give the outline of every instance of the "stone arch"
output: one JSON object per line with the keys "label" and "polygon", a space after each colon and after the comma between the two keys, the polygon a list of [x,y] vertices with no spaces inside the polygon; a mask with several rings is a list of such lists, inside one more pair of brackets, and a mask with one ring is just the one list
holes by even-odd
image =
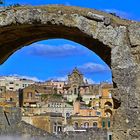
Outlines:
{"label": "stone arch", "polygon": [[106,105],[110,107],[112,107],[113,106],[111,102],[107,101],[107,103],[106,101],[104,105],[106,106]]}
{"label": "stone arch", "polygon": [[74,122],[74,127],[76,130],[79,126],[78,122]]}
{"label": "stone arch", "polygon": [[[2,46],[0,45],[2,51],[1,56],[4,59],[0,61],[2,62],[1,63],[5,61],[11,54],[22,47],[38,41],[43,40],[55,38],[62,38],[70,40],[78,43],[85,46],[96,53],[110,66],[111,58],[111,46],[108,46],[107,42],[101,40],[106,40],[99,34],[102,29],[106,27],[106,26],[102,18],[101,25],[99,26],[97,21],[100,16],[103,18],[105,17],[98,14],[95,20],[91,20],[92,14],[89,9],[85,11],[87,15],[83,15],[79,13],[81,9],[79,8],[73,8],[76,10],[75,13],[69,8],[67,6],[65,11],[63,11],[63,7],[59,6],[49,6],[45,8],[41,7],[30,7],[18,9],[13,9],[1,12],[2,21],[0,25],[5,29],[0,32],[0,33],[2,41]],[[6,34],[7,30],[9,33],[8,37]],[[5,47],[9,47],[9,50],[5,49]],[[12,25],[11,29],[8,25]],[[99,47],[102,48],[99,52]],[[106,36],[108,35],[104,32]],[[56,10],[52,10],[55,9],[56,7]],[[66,12],[69,11],[69,13]],[[5,15],[7,16],[2,16]],[[94,30],[94,35],[93,33]],[[95,36],[97,37],[92,37]]]}
{"label": "stone arch", "polygon": [[108,116],[112,116],[112,110],[110,109],[106,109],[105,112],[107,115]]}
{"label": "stone arch", "polygon": [[89,122],[84,122],[84,128],[89,128]]}
{"label": "stone arch", "polygon": [[98,124],[97,122],[93,122],[93,128],[97,128]]}
{"label": "stone arch", "polygon": [[11,55],[16,51],[21,48],[34,42],[46,39],[57,38],[62,38],[74,41],[85,46],[93,51],[105,61],[112,70],[114,87],[112,94],[115,108],[118,108],[115,114],[114,121],[118,123],[113,123],[113,140],[122,140],[132,139],[138,137],[140,128],[139,116],[140,112],[140,99],[139,95],[140,89],[140,73],[140,40],[139,42],[140,34],[140,23],[132,21],[124,20],[109,14],[91,9],[87,9],[75,7],[68,7],[64,6],[52,5],[53,6],[32,7],[28,6],[20,7],[14,7],[10,9],[4,9],[0,11],[0,62],[1,64]]}

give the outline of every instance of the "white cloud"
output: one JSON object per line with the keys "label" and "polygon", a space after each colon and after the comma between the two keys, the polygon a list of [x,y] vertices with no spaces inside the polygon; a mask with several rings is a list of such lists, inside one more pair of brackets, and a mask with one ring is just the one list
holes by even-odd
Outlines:
{"label": "white cloud", "polygon": [[78,70],[79,68],[81,72],[82,70],[83,73],[87,73],[100,72],[109,71],[110,70],[108,66],[106,65],[95,63],[90,62],[86,63],[82,65],[78,66]]}
{"label": "white cloud", "polygon": [[112,84],[112,78],[108,79],[104,82],[106,82]]}
{"label": "white cloud", "polygon": [[96,84],[98,83],[94,81],[90,78],[84,77],[84,81],[86,81],[87,79],[88,84]]}
{"label": "white cloud", "polygon": [[83,55],[87,53],[87,52],[86,48],[82,47],[79,45],[64,44],[62,45],[51,45],[36,43],[31,45],[30,46],[30,47],[28,51],[28,54],[40,56],[53,57],[61,57],[72,56]]}

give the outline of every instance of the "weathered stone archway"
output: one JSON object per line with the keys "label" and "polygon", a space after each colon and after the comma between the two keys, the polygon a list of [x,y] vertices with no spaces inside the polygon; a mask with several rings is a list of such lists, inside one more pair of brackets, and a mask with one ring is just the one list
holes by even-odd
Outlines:
{"label": "weathered stone archway", "polygon": [[[109,65],[112,70],[114,86],[113,95],[114,101],[116,101],[116,108],[118,108],[114,118],[113,131],[113,140],[126,140],[139,139],[140,131],[140,39],[140,23],[120,19],[112,15],[101,12],[95,10],[78,8],[79,7],[73,7],[57,6],[53,6],[31,7],[17,7],[9,9],[4,10],[0,12],[0,63],[2,63],[13,53],[17,50],[24,46],[40,40],[48,39],[53,38],[63,38],[71,40],[81,44],[93,51],[97,54]],[[119,107],[117,103],[120,105]]]}

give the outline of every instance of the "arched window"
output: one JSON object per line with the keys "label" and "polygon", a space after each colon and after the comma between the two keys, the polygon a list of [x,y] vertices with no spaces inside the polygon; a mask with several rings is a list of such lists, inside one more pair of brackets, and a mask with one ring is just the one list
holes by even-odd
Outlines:
{"label": "arched window", "polygon": [[57,131],[57,123],[54,123],[53,128],[53,132],[56,133]]}
{"label": "arched window", "polygon": [[97,122],[93,122],[93,128],[96,128],[97,126]]}
{"label": "arched window", "polygon": [[112,111],[110,109],[106,109],[105,111],[106,117],[111,117],[112,115]]}
{"label": "arched window", "polygon": [[78,127],[78,122],[75,122],[74,124],[74,128],[77,129]]}
{"label": "arched window", "polygon": [[77,89],[75,87],[74,89],[74,94],[78,93],[77,92]]}
{"label": "arched window", "polygon": [[70,113],[68,111],[66,114],[66,118],[69,118],[70,117]]}
{"label": "arched window", "polygon": [[105,103],[105,107],[108,107],[106,106],[111,107],[112,107],[112,103],[108,101]]}
{"label": "arched window", "polygon": [[89,123],[87,122],[84,123],[84,128],[89,128]]}

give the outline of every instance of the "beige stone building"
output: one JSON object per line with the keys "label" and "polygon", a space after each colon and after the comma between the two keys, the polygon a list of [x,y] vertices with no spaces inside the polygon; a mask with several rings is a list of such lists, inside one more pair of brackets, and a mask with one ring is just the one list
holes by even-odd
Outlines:
{"label": "beige stone building", "polygon": [[57,94],[63,94],[63,89],[65,82],[66,81],[64,81],[51,80],[47,81],[46,81],[41,84],[43,85],[50,86],[54,86],[52,87],[56,88]]}
{"label": "beige stone building", "polygon": [[64,92],[64,98],[70,102],[72,102],[76,100],[78,96],[79,93],[82,97],[82,100],[87,104],[89,104],[90,101],[96,97],[99,93],[99,85],[88,84],[87,79],[85,82],[84,79],[83,74],[81,74],[79,70],[76,67],[72,72],[72,73],[68,75],[68,80],[67,84],[65,84],[63,88]]}
{"label": "beige stone building", "polygon": [[39,114],[41,115],[27,116],[23,116],[22,119],[24,121],[32,125],[33,125],[38,128],[42,128],[41,129],[46,131],[50,133],[58,134],[62,132],[63,130],[63,126],[64,118],[63,118],[61,113],[57,113],[47,112],[48,113]]}
{"label": "beige stone building", "polygon": [[70,121],[70,125],[73,125],[74,129],[79,129],[90,128],[94,128],[96,127],[101,128],[101,112],[98,108],[98,110],[87,106],[84,102],[79,102],[81,101],[77,100],[74,103],[74,111],[72,116],[71,117]]}
{"label": "beige stone building", "polygon": [[31,85],[23,89],[23,106],[28,107],[40,107],[43,102],[42,99],[44,94],[45,95],[50,94],[54,94],[55,92],[54,88],[52,86],[48,86],[40,85],[32,84],[34,85]]}
{"label": "beige stone building", "polygon": [[5,86],[1,86],[0,89],[0,104],[4,106],[14,107],[18,106],[18,91],[8,91],[10,90],[6,91],[6,87]]}
{"label": "beige stone building", "polygon": [[25,108],[23,108],[23,114],[26,115],[38,115],[43,114],[48,112],[57,113],[61,113],[64,118],[64,122],[65,126],[67,123],[67,119],[72,115],[73,115],[73,110],[74,112],[73,105],[70,104],[65,101],[61,98],[52,98],[50,99],[49,99],[43,104],[39,107]]}
{"label": "beige stone building", "polygon": [[12,91],[19,91],[17,90],[22,89],[29,86],[30,85],[34,84],[35,82],[31,80],[19,78],[14,76],[4,76],[0,77],[0,86],[2,86],[6,87],[6,92],[7,90]]}

